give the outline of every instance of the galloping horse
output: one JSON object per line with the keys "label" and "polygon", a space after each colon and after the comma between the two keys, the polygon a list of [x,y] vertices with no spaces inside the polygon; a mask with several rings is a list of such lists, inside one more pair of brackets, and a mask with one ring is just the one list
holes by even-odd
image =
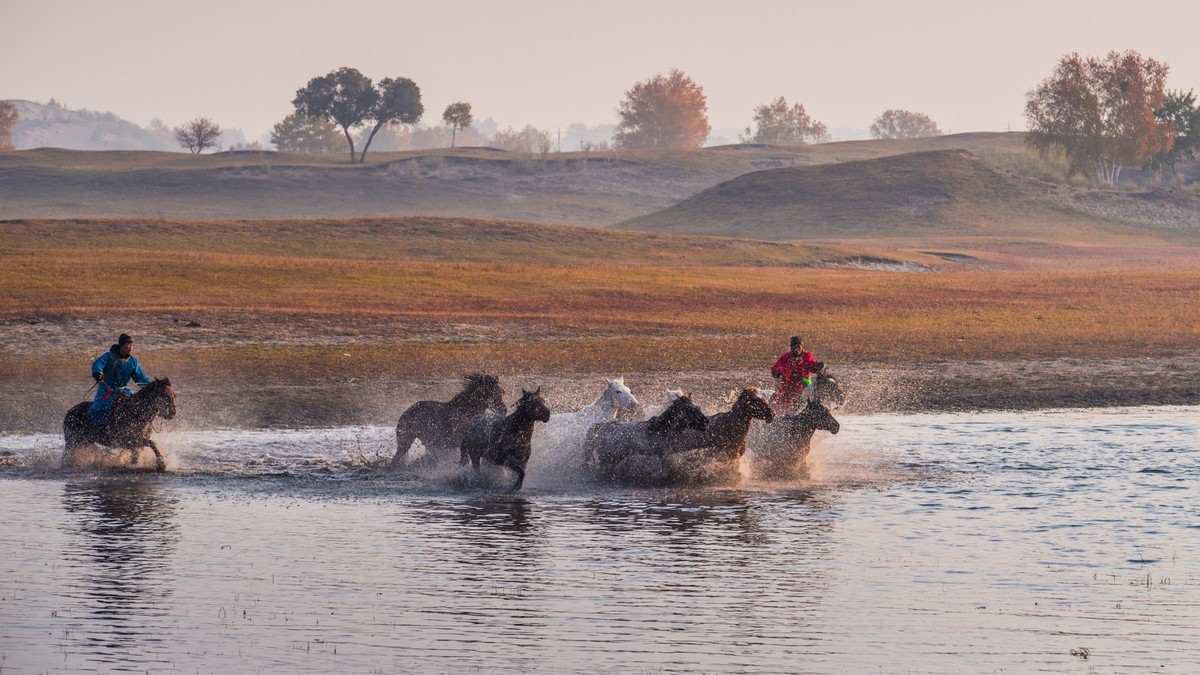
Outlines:
{"label": "galloping horse", "polygon": [[94,444],[131,451],[131,464],[136,464],[142,447],[152,448],[156,458],[156,471],[165,471],[166,465],[161,453],[149,436],[154,418],[158,416],[171,420],[177,413],[174,393],[169,378],[156,379],[142,388],[113,409],[107,424],[102,427],[96,427],[91,424],[88,414],[91,402],[83,402],[71,408],[64,417],[63,428],[65,444],[64,462],[69,461],[76,450],[89,444]]}
{"label": "galloping horse", "polygon": [[596,423],[613,420],[619,413],[636,409],[639,404],[637,400],[621,378],[606,380],[605,388],[596,401],[575,412],[555,412],[551,421],[540,430],[534,440],[534,446],[540,461],[544,460],[553,461],[568,457],[576,462],[586,432]]}
{"label": "galloping horse", "polygon": [[463,377],[463,390],[448,402],[420,401],[410,406],[399,418],[396,429],[397,451],[391,462],[393,469],[403,464],[413,442],[419,438],[431,455],[445,455],[460,447],[468,422],[488,410],[501,414],[507,413],[503,398],[503,392],[495,375],[470,374]]}
{"label": "galloping horse", "polygon": [[486,412],[472,420],[468,426],[462,441],[460,464],[471,461],[475,469],[479,468],[481,459],[485,458],[497,465],[507,467],[519,476],[511,491],[519,490],[523,484],[525,469],[531,455],[531,446],[534,424],[539,421],[545,423],[550,419],[550,411],[541,397],[539,388],[532,392],[523,390],[521,399],[516,404],[513,413],[506,416],[492,412]]}
{"label": "galloping horse", "polygon": [[756,388],[751,387],[743,389],[729,411],[710,416],[707,428],[702,431],[687,429],[680,433],[666,460],[669,480],[674,484],[684,483],[691,484],[730,479],[737,475],[739,462],[746,449],[746,439],[754,419],[761,419],[770,424],[775,418],[774,411]]}
{"label": "galloping horse", "polygon": [[749,452],[748,457],[751,474],[760,478],[776,479],[791,478],[804,473],[813,434],[819,429],[836,434],[840,431],[840,424],[832,415],[828,408],[814,397],[799,413],[779,416],[771,426],[755,427],[749,437]]}
{"label": "galloping horse", "polygon": [[639,461],[643,458],[651,458],[661,463],[661,458],[674,447],[681,433],[687,429],[705,430],[710,421],[688,396],[682,394],[661,414],[643,422],[611,421],[594,425],[587,433],[584,443],[584,469],[597,477],[611,480],[630,479],[636,481],[641,472],[636,466],[621,467],[628,460]]}

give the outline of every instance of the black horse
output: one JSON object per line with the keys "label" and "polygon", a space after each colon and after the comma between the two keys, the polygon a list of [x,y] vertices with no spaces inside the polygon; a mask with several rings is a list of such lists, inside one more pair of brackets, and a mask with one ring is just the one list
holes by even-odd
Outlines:
{"label": "black horse", "polygon": [[836,378],[824,368],[822,371],[814,375],[812,389],[813,397],[824,404],[837,408],[845,402],[846,396]]}
{"label": "black horse", "polygon": [[799,413],[779,416],[771,426],[754,427],[749,436],[749,461],[751,472],[755,477],[771,479],[793,478],[804,474],[812,437],[817,429],[837,434],[840,430],[840,424],[825,405],[814,397]]}
{"label": "black horse", "polygon": [[729,411],[715,414],[709,417],[709,423],[704,431],[688,429],[680,433],[666,459],[666,474],[671,484],[695,484],[734,479],[739,473],[739,464],[747,446],[746,441],[753,420],[758,419],[771,423],[776,417],[770,405],[761,395],[758,389],[751,387],[742,390]]}
{"label": "black horse", "polygon": [[419,439],[431,455],[446,455],[459,448],[467,427],[471,420],[489,410],[501,414],[507,413],[503,398],[503,391],[496,376],[483,374],[470,374],[463,377],[463,390],[448,402],[420,401],[409,407],[399,418],[396,429],[397,451],[391,462],[393,468],[402,465],[414,440]]}
{"label": "black horse", "polygon": [[131,451],[131,464],[137,463],[141,448],[150,447],[156,456],[156,471],[163,472],[166,467],[162,454],[149,436],[154,418],[159,416],[171,420],[177,413],[174,391],[168,378],[155,378],[152,382],[114,406],[107,424],[101,428],[93,426],[88,413],[91,403],[83,402],[73,407],[67,412],[63,424],[65,445],[64,462],[69,463],[74,452],[85,445],[93,444]]}
{"label": "black horse", "polygon": [[703,431],[708,427],[709,420],[687,395],[681,395],[659,415],[643,422],[611,421],[595,424],[588,430],[584,442],[584,469],[596,478],[638,482],[645,471],[641,465],[650,460],[660,465],[664,456],[674,448],[681,434],[688,429]]}
{"label": "black horse", "polygon": [[531,443],[535,422],[547,422],[550,418],[550,410],[540,395],[540,387],[532,392],[523,390],[521,399],[516,404],[513,413],[506,416],[493,412],[486,412],[471,421],[462,440],[460,464],[465,464],[469,459],[477,471],[481,460],[485,458],[497,465],[506,467],[516,473],[518,478],[511,491],[519,490],[523,484],[525,469],[531,454]]}

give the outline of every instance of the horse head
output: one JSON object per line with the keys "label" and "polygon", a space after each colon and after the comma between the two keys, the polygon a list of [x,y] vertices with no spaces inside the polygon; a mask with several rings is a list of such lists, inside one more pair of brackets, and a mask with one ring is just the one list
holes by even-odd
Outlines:
{"label": "horse head", "polygon": [[810,400],[799,416],[803,418],[805,425],[815,430],[822,430],[837,434],[840,430],[840,424],[833,416],[829,409],[816,398]]}
{"label": "horse head", "polygon": [[177,411],[174,391],[169,378],[153,378],[155,379],[133,395],[137,398],[147,401],[153,411],[154,415],[160,416],[166,419],[172,419],[177,415]]}
{"label": "horse head", "polygon": [[694,404],[688,395],[681,393],[662,414],[650,421],[649,430],[653,433],[662,433],[687,429],[694,429],[703,432],[707,427],[709,422],[708,418],[699,407]]}
{"label": "horse head", "polygon": [[742,390],[732,407],[732,411],[739,412],[753,419],[761,419],[768,423],[774,420],[775,414],[768,403],[762,396],[757,388],[751,387]]}
{"label": "horse head", "polygon": [[845,394],[834,376],[823,369],[814,376],[812,389],[814,398],[824,402],[826,401],[835,406],[841,406],[845,401]]}
{"label": "horse head", "polygon": [[540,394],[540,385],[536,390],[532,392],[522,389],[522,396],[516,405],[514,413],[518,412],[522,412],[535,421],[548,422],[550,418],[550,409],[545,403]]}
{"label": "horse head", "polygon": [[464,399],[483,404],[487,409],[502,415],[508,413],[504,400],[504,391],[500,385],[497,377],[493,375],[474,373],[464,376],[464,390],[454,400]]}
{"label": "horse head", "polygon": [[607,387],[602,397],[607,397],[611,403],[613,408],[619,410],[632,410],[637,408],[639,403],[632,393],[630,389],[623,383],[623,376],[615,379],[606,379]]}

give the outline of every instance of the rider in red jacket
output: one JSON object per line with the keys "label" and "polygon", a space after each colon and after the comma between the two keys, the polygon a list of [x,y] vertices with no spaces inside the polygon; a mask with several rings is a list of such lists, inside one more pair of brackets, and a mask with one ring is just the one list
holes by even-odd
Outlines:
{"label": "rider in red jacket", "polygon": [[801,336],[792,336],[790,343],[790,351],[781,355],[771,369],[771,374],[777,381],[777,387],[770,400],[773,409],[780,414],[792,413],[798,407],[801,393],[811,384],[811,376],[822,371],[824,364],[815,360],[809,351],[804,350]]}

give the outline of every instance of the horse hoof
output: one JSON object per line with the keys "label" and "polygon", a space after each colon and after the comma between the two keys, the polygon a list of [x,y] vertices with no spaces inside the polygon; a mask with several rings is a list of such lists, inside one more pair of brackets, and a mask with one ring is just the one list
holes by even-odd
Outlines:
{"label": "horse hoof", "polygon": [[166,463],[162,460],[158,460],[156,463],[156,473],[162,473],[166,471]]}

